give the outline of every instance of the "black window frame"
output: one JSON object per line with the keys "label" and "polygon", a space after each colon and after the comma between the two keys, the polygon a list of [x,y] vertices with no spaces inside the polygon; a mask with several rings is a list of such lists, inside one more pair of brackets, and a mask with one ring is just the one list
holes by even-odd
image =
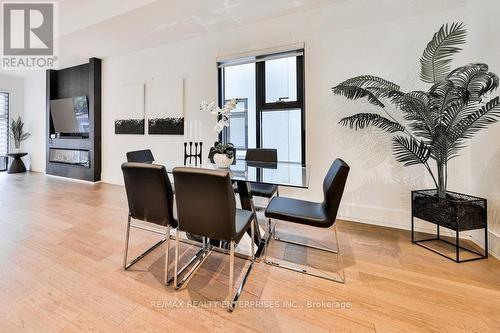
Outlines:
{"label": "black window frame", "polygon": [[[6,130],[7,132],[5,133],[6,137],[6,147],[7,151],[5,153],[9,152],[10,139],[9,141],[10,135],[9,136],[10,120],[10,93],[7,91],[0,91],[0,94],[5,95],[6,95]],[[4,172],[7,171],[8,167],[8,157],[1,152],[0,153],[0,159],[4,159],[4,168],[0,169],[0,172]]]}
{"label": "black window frame", "polygon": [[[255,58],[255,68],[256,118],[256,148],[262,148],[262,136],[261,132],[262,116],[263,112],[281,111],[301,109],[301,165],[306,166],[306,143],[305,88],[305,54],[304,49],[300,49],[281,53],[259,56]],[[296,56],[297,97],[295,101],[266,102],[266,61],[279,58],[285,58],[291,56]],[[218,62],[218,95],[219,107],[222,107],[225,93],[224,90],[224,67]],[[219,139],[225,142],[228,139],[224,131],[219,135]]]}

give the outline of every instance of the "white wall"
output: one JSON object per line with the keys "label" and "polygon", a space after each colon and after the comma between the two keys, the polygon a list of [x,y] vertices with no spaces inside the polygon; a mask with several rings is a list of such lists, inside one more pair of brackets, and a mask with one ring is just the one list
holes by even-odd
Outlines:
{"label": "white wall", "polygon": [[45,150],[46,144],[46,139],[45,135],[46,127],[46,83],[45,72],[41,71],[35,71],[29,76],[25,77],[24,82],[24,116],[26,127],[32,134],[30,138],[25,143],[25,149],[30,153],[28,157],[31,161],[30,170],[38,172],[45,172],[45,164],[46,154]]}
{"label": "white wall", "polygon": [[10,109],[9,110],[11,119],[16,118],[20,115],[23,116],[24,102],[24,79],[20,77],[12,76],[8,75],[0,74],[0,91],[8,92],[9,94]]}
{"label": "white wall", "polygon": [[[180,42],[103,59],[103,182],[122,183],[120,165],[125,159],[125,151],[150,147],[159,161],[182,156],[182,137],[168,136],[119,136],[114,134],[114,120],[120,117],[117,87],[121,85],[147,81],[153,78],[184,77],[186,81],[186,120],[201,120],[203,124],[203,140],[207,149],[217,137],[212,131],[214,121],[213,116],[199,112],[200,100],[215,100],[217,96],[216,57],[300,42],[305,42],[307,163],[311,166],[310,188],[306,190],[282,190],[283,194],[314,200],[321,200],[321,181],[333,158],[341,157],[352,166],[340,215],[346,219],[405,228],[410,228],[409,208],[410,190],[431,187],[432,182],[421,167],[404,168],[393,159],[388,136],[374,131],[354,132],[337,124],[341,116],[370,108],[366,104],[349,102],[331,93],[331,87],[350,77],[361,74],[374,74],[401,84],[403,90],[426,88],[418,80],[419,56],[434,32],[445,22],[465,21],[471,34],[465,52],[454,62],[455,66],[474,61],[482,61],[497,65],[494,69],[499,74],[498,50],[483,52],[484,42],[482,32],[494,25],[499,4],[493,1],[440,0],[406,1],[388,0],[382,1],[352,0],[324,7]],[[499,205],[498,186],[500,176],[498,172],[498,126],[491,129],[460,157],[453,161],[449,169],[451,176],[449,188],[456,191],[486,196],[497,212],[490,214],[490,223],[499,233],[498,210]],[[34,165],[44,165],[43,154],[33,153]],[[33,112],[36,121],[41,114],[39,108],[32,104],[27,112]],[[46,92],[27,92],[38,100]],[[39,80],[25,84],[33,88],[43,83]],[[489,5],[488,9],[477,10],[478,2]],[[477,172],[477,164],[483,165],[482,161],[487,164]],[[491,42],[499,33],[491,32]],[[489,17],[487,24],[482,19],[483,15]],[[487,146],[492,149],[479,149],[479,154],[476,148]]]}
{"label": "white wall", "polygon": [[[500,121],[489,128],[489,129],[478,134],[476,138],[471,142],[471,193],[481,197],[487,198],[488,202],[489,242],[491,251],[498,257],[500,257]],[[500,34],[500,21],[493,15],[483,15],[477,11],[470,11],[468,15],[470,23],[483,27],[472,36],[477,42],[478,46],[475,51],[475,59],[489,64],[490,71],[500,74],[500,44],[497,39]],[[490,8],[492,12],[498,12],[500,5],[498,1],[492,0],[483,0],[482,5],[486,8]],[[499,95],[497,90],[492,96]],[[482,235],[475,236],[481,239]],[[474,1],[469,1],[472,6]]]}
{"label": "white wall", "polygon": [[[15,119],[19,116],[23,116],[24,104],[24,82],[23,78],[9,75],[0,74],[0,91],[9,93],[9,116],[10,120]],[[12,140],[9,140],[10,145],[9,149],[13,149],[14,145]],[[30,131],[29,127],[25,124],[25,130],[29,132]],[[21,148],[25,148],[25,142],[21,143]],[[9,126],[10,129],[10,123]]]}
{"label": "white wall", "polygon": [[[404,168],[394,162],[389,145],[373,139],[373,132],[355,133],[336,124],[341,116],[354,111],[355,105],[331,94],[331,87],[349,77],[365,73],[378,74],[396,82],[403,82],[405,90],[413,88],[417,82],[416,71],[420,54],[435,30],[444,22],[465,18],[461,8],[443,11],[436,10],[453,7],[458,2],[437,2],[434,13],[428,13],[429,7],[410,1],[398,6],[392,1],[374,3],[366,1],[350,1],[341,4],[279,18],[253,25],[176,43],[105,59],[103,67],[103,181],[122,183],[122,177],[119,166],[123,162],[126,150],[150,146],[159,160],[181,155],[181,137],[114,136],[113,123],[120,113],[114,107],[119,97],[115,88],[123,84],[148,81],[153,77],[182,76],[186,78],[186,119],[203,119],[205,145],[215,140],[212,130],[214,119],[209,115],[200,113],[198,105],[202,99],[215,100],[217,96],[217,81],[216,60],[218,56],[305,41],[306,49],[306,89],[307,163],[311,165],[311,188],[306,191],[295,191],[291,194],[314,200],[321,199],[320,185],[325,172],[334,158],[342,157],[353,167],[344,203],[343,214],[363,220],[408,226],[409,189],[430,186],[429,182],[422,182],[424,171],[419,168]],[[380,137],[387,143],[388,137]],[[458,186],[465,182],[458,181]]]}

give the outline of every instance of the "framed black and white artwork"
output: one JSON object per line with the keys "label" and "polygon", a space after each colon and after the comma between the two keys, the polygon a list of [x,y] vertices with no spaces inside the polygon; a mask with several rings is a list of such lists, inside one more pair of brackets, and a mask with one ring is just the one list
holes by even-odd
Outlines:
{"label": "framed black and white artwork", "polygon": [[115,134],[128,134],[145,135],[145,91],[144,83],[138,83],[136,84],[132,84],[119,86],[117,90],[119,98],[117,100],[116,110],[119,118],[115,120]]}
{"label": "framed black and white artwork", "polygon": [[153,79],[147,83],[146,90],[146,108],[148,120],[148,134],[153,135],[184,135],[184,79],[178,78],[162,78],[160,79]]}

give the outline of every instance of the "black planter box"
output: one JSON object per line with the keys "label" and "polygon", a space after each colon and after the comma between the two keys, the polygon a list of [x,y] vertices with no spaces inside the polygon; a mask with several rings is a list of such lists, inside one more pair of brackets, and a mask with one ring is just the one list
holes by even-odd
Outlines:
{"label": "black planter box", "polygon": [[[487,239],[487,200],[482,198],[472,196],[450,191],[447,191],[446,198],[439,198],[437,190],[422,190],[412,191],[412,242],[417,244],[457,262],[461,262],[487,258],[488,254]],[[485,243],[484,253],[480,253],[460,246],[460,232],[465,231],[476,230],[478,229],[484,229],[485,235]],[[428,239],[419,240],[415,240],[415,235],[414,218],[418,218],[437,225],[437,232],[436,237]],[[423,244],[430,241],[441,241],[455,246],[456,250],[456,258],[450,257]],[[452,243],[441,238],[440,233],[440,226],[455,231],[456,237],[456,242]],[[477,257],[460,260],[460,249],[476,254]]]}

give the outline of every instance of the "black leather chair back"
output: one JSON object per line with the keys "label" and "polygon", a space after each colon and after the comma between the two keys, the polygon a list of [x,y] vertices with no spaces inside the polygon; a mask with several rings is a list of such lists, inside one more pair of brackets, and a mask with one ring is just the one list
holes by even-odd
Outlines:
{"label": "black leather chair back", "polygon": [[127,155],[127,160],[128,162],[147,163],[152,163],[154,160],[153,154],[152,154],[151,150],[147,149],[148,150],[142,150],[127,152],[126,157]]}
{"label": "black leather chair back", "polygon": [[275,149],[264,149],[258,148],[260,149],[247,149],[245,160],[249,161],[260,162],[264,162],[277,163],[277,150]]}
{"label": "black leather chair back", "polygon": [[230,177],[228,171],[211,170],[207,169],[179,167],[174,169],[173,173],[176,186],[176,200],[179,229],[200,236],[208,237],[215,240],[229,241],[235,238],[235,224],[236,204]]}
{"label": "black leather chair back", "polygon": [[164,226],[169,224],[173,227],[178,226],[173,215],[173,193],[170,181],[164,166],[141,163],[123,163],[122,168],[128,201],[129,211],[132,218]]}
{"label": "black leather chair back", "polygon": [[328,172],[325,177],[323,184],[324,200],[323,204],[324,204],[329,217],[329,221],[333,224],[335,221],[341,200],[344,190],[345,185],[350,168],[342,159],[336,159],[331,166]]}

